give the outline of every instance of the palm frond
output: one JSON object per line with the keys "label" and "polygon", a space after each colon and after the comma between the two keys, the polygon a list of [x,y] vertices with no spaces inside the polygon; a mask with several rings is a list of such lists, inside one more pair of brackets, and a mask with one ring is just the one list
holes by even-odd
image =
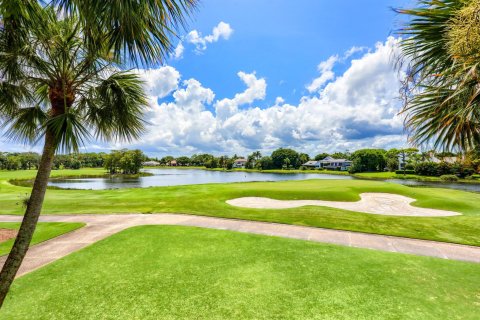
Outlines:
{"label": "palm frond", "polygon": [[123,140],[130,141],[134,139],[138,139],[143,131],[146,123],[142,117],[147,104],[147,98],[143,89],[143,83],[138,75],[128,72],[118,72],[113,74],[108,78],[103,81],[96,87],[92,89],[88,97],[83,98],[79,107],[84,109],[88,123],[92,124],[97,137],[109,140]]}
{"label": "palm frond", "polygon": [[401,46],[404,60],[408,62],[407,74],[402,92],[404,96],[404,107],[402,111],[406,116],[405,124],[413,142],[421,144],[433,142],[436,148],[451,149],[468,149],[480,142],[478,105],[480,83],[478,62],[467,64],[462,61],[474,61],[463,57],[461,62],[450,50],[452,43],[452,23],[465,6],[471,4],[471,0],[420,0],[416,9],[396,10],[400,13],[407,15],[410,19],[405,27],[398,32],[405,38],[401,42]]}
{"label": "palm frond", "polygon": [[15,84],[3,81],[0,81],[0,118],[7,118],[12,117],[23,104],[32,100],[31,97],[32,97],[27,87],[21,84]]}
{"label": "palm frond", "polygon": [[125,57],[137,63],[150,64],[162,63],[172,49],[172,39],[177,37],[177,32],[180,28],[185,26],[186,21],[198,4],[198,0],[122,0],[113,2],[109,1],[83,0],[54,0],[52,5],[66,12],[77,12],[84,22],[83,27],[87,37],[88,45],[98,51],[100,46],[108,45],[108,49],[113,51],[113,55],[118,59]]}
{"label": "palm frond", "polygon": [[38,104],[37,106],[24,108],[19,109],[11,118],[4,122],[4,124],[6,131],[6,135],[9,139],[27,144],[27,143],[34,144],[43,133],[43,126],[48,116]]}
{"label": "palm frond", "polygon": [[69,110],[69,112],[62,114],[56,116],[48,119],[45,124],[46,130],[49,130],[54,136],[55,141],[57,141],[57,151],[70,153],[71,151],[78,152],[81,146],[91,138],[89,131],[83,123],[81,115],[73,110]]}

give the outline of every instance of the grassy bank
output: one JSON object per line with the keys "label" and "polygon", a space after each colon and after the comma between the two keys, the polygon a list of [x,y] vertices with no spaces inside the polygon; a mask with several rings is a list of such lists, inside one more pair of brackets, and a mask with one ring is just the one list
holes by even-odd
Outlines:
{"label": "grassy bank", "polygon": [[126,230],[16,280],[0,314],[2,319],[177,319],[388,319],[478,319],[478,294],[480,265],[476,264],[314,243],[304,241],[197,228],[162,226],[144,226]]}
{"label": "grassy bank", "polygon": [[[350,175],[357,178],[364,179],[380,180],[393,179],[407,179],[431,182],[445,182],[438,177],[424,176],[413,174],[397,174],[394,172],[366,172],[351,174],[346,171],[320,170],[310,170],[312,169],[302,170],[296,169],[288,170],[274,169],[270,170],[244,169],[240,168],[228,170],[221,168],[190,167],[178,167],[163,166],[159,167],[146,167],[149,169],[181,169],[185,170],[192,169],[199,169],[211,171],[234,172],[244,172],[267,173],[290,174],[317,174],[340,175]],[[471,179],[459,179],[458,183],[480,184],[480,175],[473,175]]]}
{"label": "grassy bank", "polygon": [[[361,173],[356,173],[352,175],[357,178],[366,179],[380,180],[393,179],[408,179],[429,182],[445,182],[440,177],[422,176],[414,174],[407,174],[405,175],[401,174],[397,174],[394,172],[365,172]],[[461,183],[476,184],[480,184],[480,181],[478,175],[474,175],[471,179],[459,179],[455,182]]]}
{"label": "grassy bank", "polygon": [[[475,245],[480,245],[480,194],[455,190],[436,188],[413,188],[391,183],[363,180],[306,180],[300,181],[263,182],[196,185],[168,187],[155,187],[139,189],[97,190],[48,190],[42,214],[127,213],[181,213],[283,223],[373,233]],[[360,199],[359,194],[365,192],[379,192],[399,194],[416,199],[414,206],[450,210],[460,212],[462,216],[446,217],[404,217],[367,214],[332,208],[311,206],[292,209],[252,209],[232,207],[224,202],[229,199],[248,196],[261,196],[279,199],[310,199],[344,201],[356,201]],[[20,171],[16,172],[0,172],[0,214],[23,214],[23,208],[16,203],[28,192],[29,188],[10,185],[7,180],[17,176],[27,178],[34,175],[35,171]],[[78,174],[97,174],[99,169],[53,171],[53,175]]]}
{"label": "grassy bank", "polygon": [[[31,244],[32,245],[45,241],[63,234],[75,230],[84,226],[84,223],[39,223],[34,234],[32,239]],[[4,255],[9,253],[15,239],[11,239],[0,243],[0,256]],[[0,228],[12,229],[17,230],[20,228],[20,223],[13,223],[0,222]]]}

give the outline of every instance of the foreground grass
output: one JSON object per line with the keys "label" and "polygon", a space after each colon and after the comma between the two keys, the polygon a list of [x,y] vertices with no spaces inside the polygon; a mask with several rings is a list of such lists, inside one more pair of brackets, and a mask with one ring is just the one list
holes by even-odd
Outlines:
{"label": "foreground grass", "polygon": [[[45,241],[63,234],[77,229],[85,225],[82,223],[38,223],[37,227],[32,239],[31,244],[32,245]],[[11,239],[0,243],[0,256],[5,255],[9,253],[15,239]],[[12,229],[17,230],[20,228],[20,223],[11,222],[0,222],[0,228]]]}
{"label": "foreground grass", "polygon": [[187,227],[145,226],[126,230],[16,280],[0,314],[1,319],[251,319],[478,319],[478,305],[480,301],[480,265],[475,264],[314,243],[296,240]]}
{"label": "foreground grass", "polygon": [[[217,184],[146,188],[142,189],[98,190],[48,190],[42,214],[124,213],[181,213],[274,222],[373,233],[474,245],[480,245],[480,193],[474,193],[457,190],[434,188],[413,188],[396,184],[377,181],[353,180],[306,180],[300,181],[265,182]],[[312,206],[292,209],[252,209],[232,207],[224,202],[229,199],[250,196],[260,196],[278,199],[311,199],[341,201],[356,201],[360,199],[359,194],[365,192],[379,192],[399,194],[416,199],[415,206],[456,211],[464,215],[452,217],[402,217],[367,214],[332,208]],[[35,171],[19,171],[17,172],[0,172],[0,214],[22,214],[24,210],[17,204],[19,197],[29,192],[29,188],[10,185],[6,180],[17,178],[27,178],[34,175]],[[104,170],[98,169],[60,170],[52,172],[54,176],[98,174]]]}

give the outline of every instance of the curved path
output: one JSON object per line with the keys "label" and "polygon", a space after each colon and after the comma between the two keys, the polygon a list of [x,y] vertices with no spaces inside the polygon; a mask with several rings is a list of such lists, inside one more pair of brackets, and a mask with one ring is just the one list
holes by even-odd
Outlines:
{"label": "curved path", "polygon": [[415,199],[395,194],[383,193],[362,193],[360,196],[361,200],[356,202],[338,201],[310,200],[279,200],[261,197],[248,197],[238,198],[226,201],[228,204],[239,207],[263,209],[279,209],[294,208],[304,206],[324,206],[353,211],[373,214],[403,216],[419,216],[428,217],[451,216],[460,215],[460,213],[450,211],[426,208],[415,207],[410,204],[417,200]]}
{"label": "curved path", "polygon": [[[171,225],[190,226],[275,236],[364,248],[442,258],[480,263],[480,247],[453,244],[421,240],[345,231],[262,222],[218,218],[177,214],[125,214],[123,215],[44,215],[40,217],[40,222],[81,222],[86,223],[85,227],[49,240],[31,247],[26,256],[17,276],[25,274],[118,232],[134,226],[147,225]],[[8,216],[0,216],[0,222],[14,222],[21,221],[22,216]],[[6,257],[2,256],[0,260],[0,266],[4,263]]]}

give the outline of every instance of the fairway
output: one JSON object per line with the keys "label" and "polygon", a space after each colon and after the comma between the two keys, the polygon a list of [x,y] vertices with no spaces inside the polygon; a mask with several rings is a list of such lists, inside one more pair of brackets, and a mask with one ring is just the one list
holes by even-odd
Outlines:
{"label": "fairway", "polygon": [[[413,188],[387,182],[358,180],[306,180],[301,181],[265,182],[193,185],[170,187],[155,187],[139,189],[101,190],[68,190],[48,189],[42,214],[143,213],[180,213],[291,224],[390,235],[480,246],[480,194],[456,190],[433,188]],[[415,199],[414,206],[459,212],[463,215],[450,217],[409,217],[385,216],[362,213],[327,207],[308,206],[290,209],[254,209],[233,207],[225,202],[230,199],[260,196],[274,199],[291,200],[359,201],[361,193],[366,192],[398,194]],[[29,192],[30,188],[15,186],[9,183],[9,179],[27,179],[33,177],[36,171],[0,171],[0,214],[23,214],[23,209],[18,204],[19,196]],[[79,170],[54,170],[52,176],[77,176],[100,175],[105,171],[101,169],[83,169]]]}
{"label": "fairway", "polygon": [[242,319],[334,319],[476,319],[478,312],[480,277],[480,265],[460,262],[320,244],[303,241],[188,227],[145,226],[128,229],[16,280],[0,314],[1,319],[170,319],[176,318]]}

